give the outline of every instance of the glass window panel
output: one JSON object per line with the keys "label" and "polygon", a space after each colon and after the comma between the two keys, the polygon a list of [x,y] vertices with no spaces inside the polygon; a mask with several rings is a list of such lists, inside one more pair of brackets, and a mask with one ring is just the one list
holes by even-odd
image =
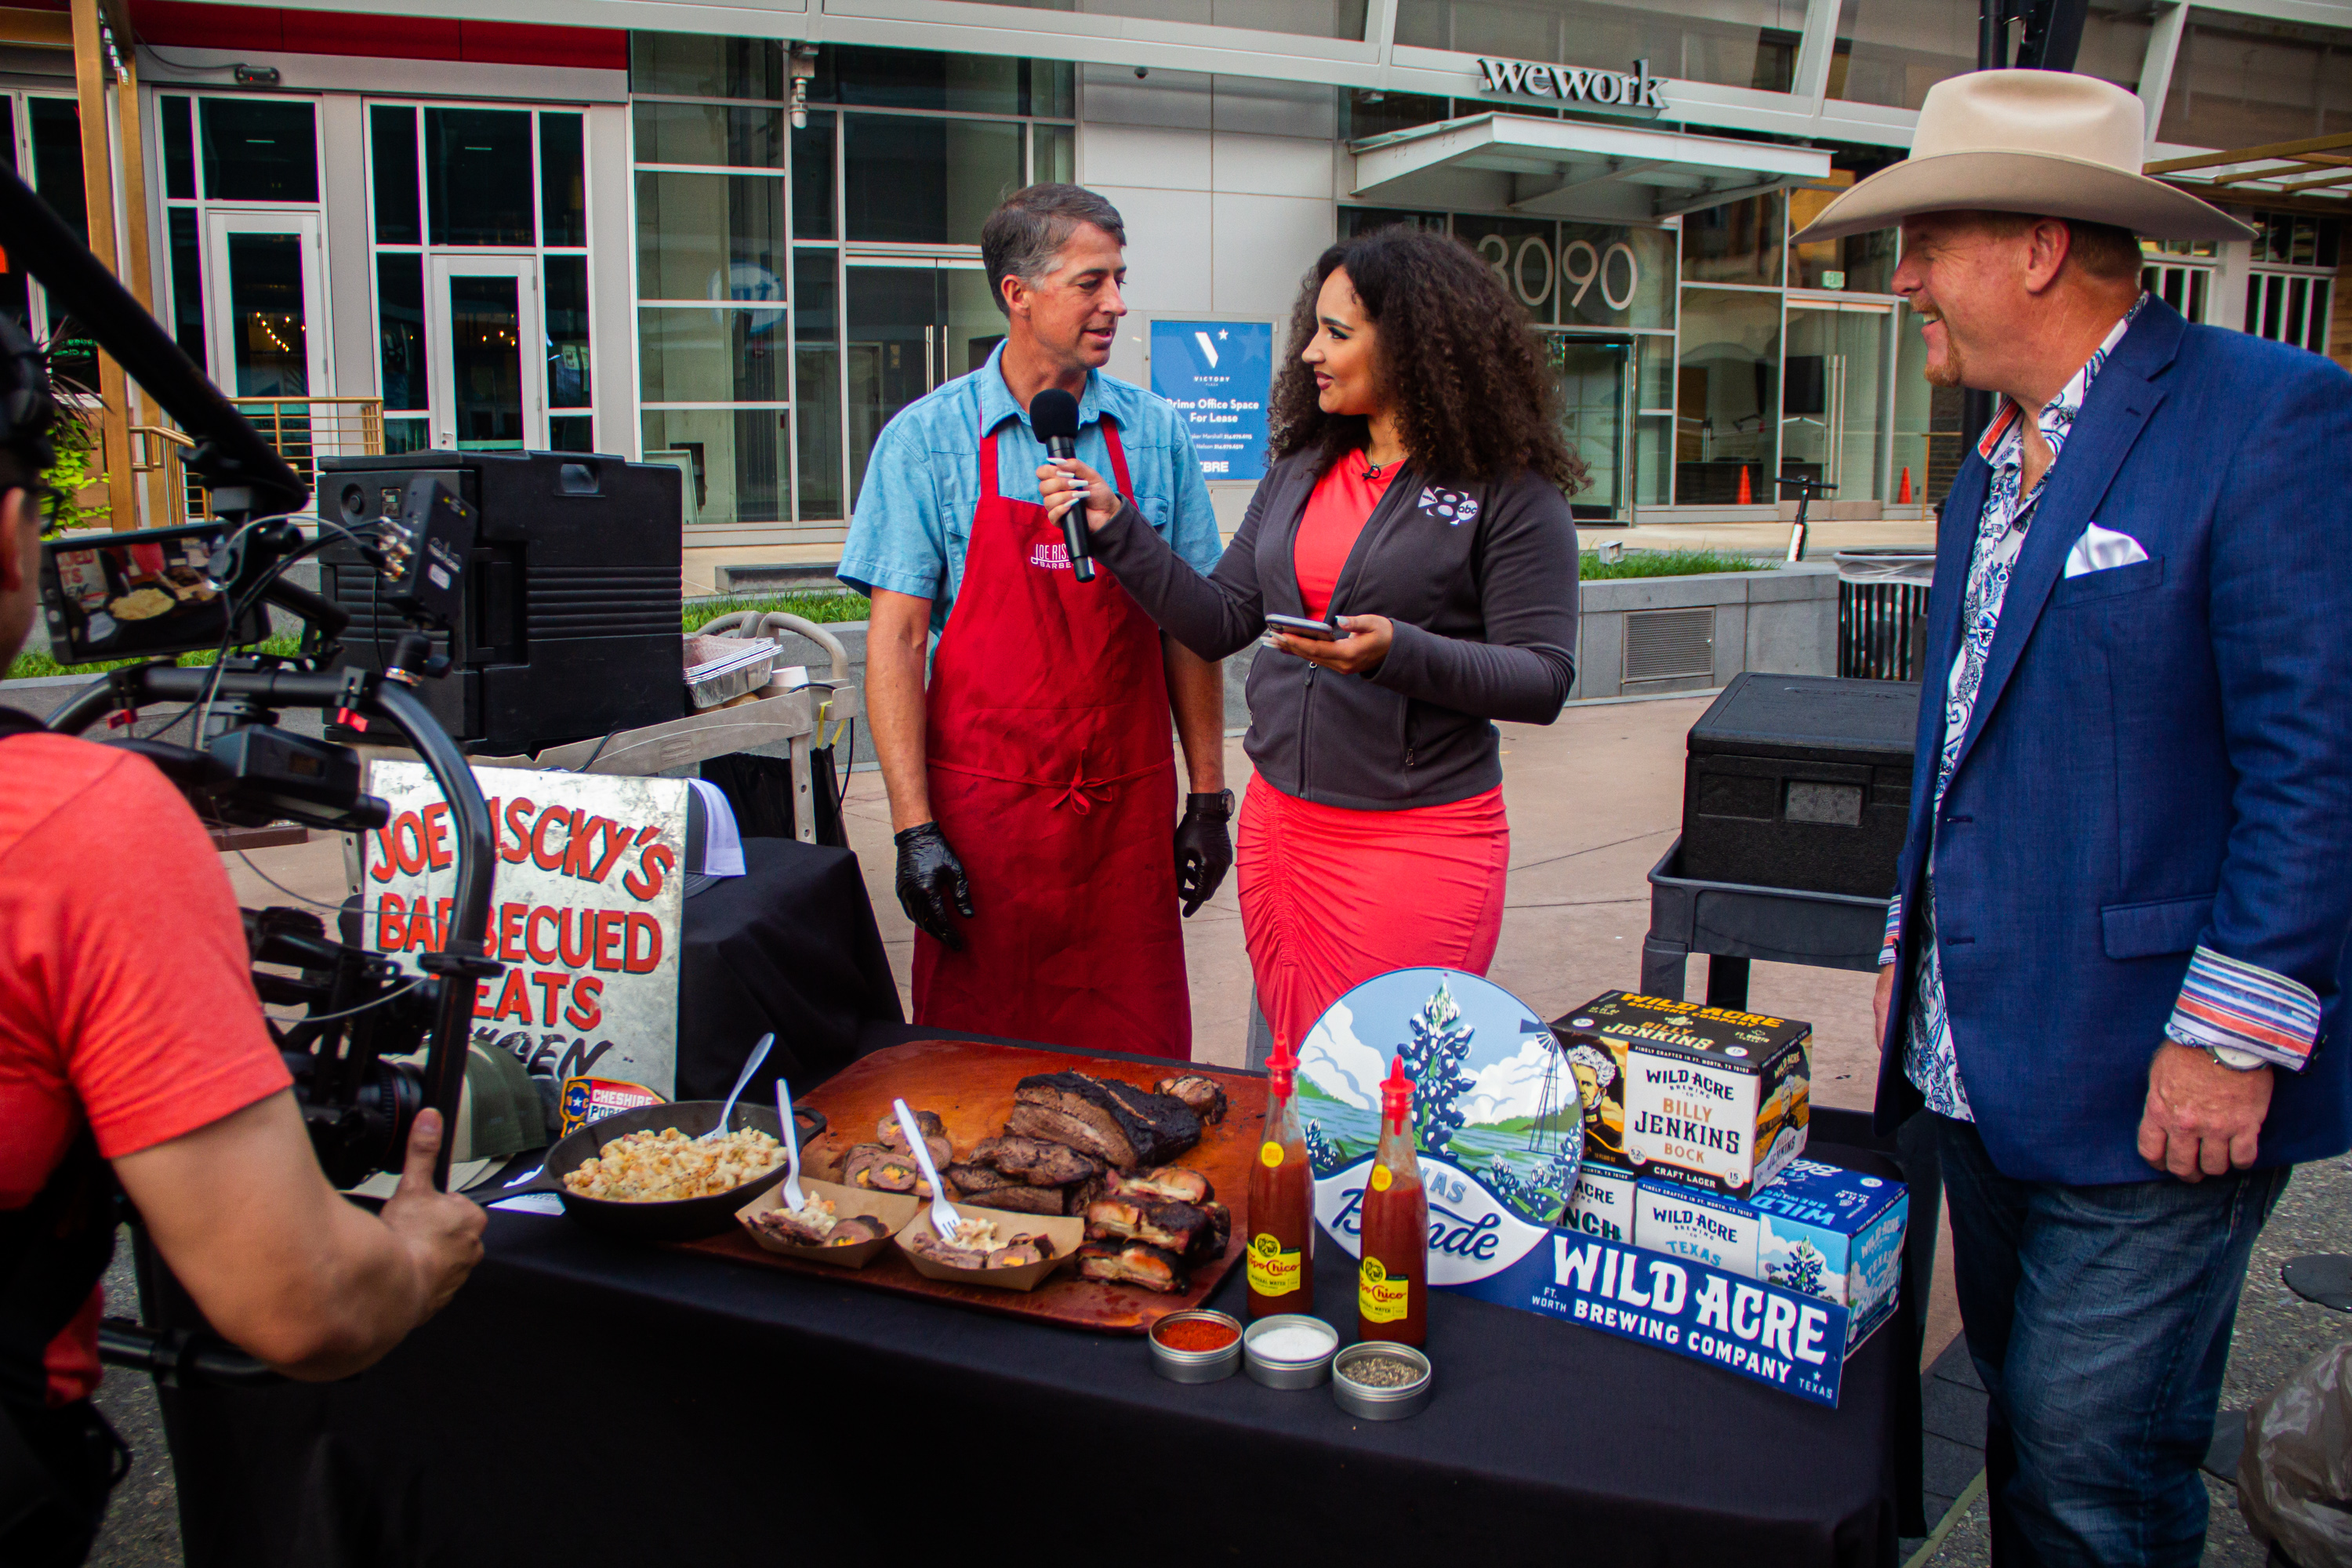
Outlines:
{"label": "glass window panel", "polygon": [[379,324],[382,395],[387,410],[424,410],[430,407],[424,311],[423,258],[418,255],[393,253],[377,257]]}
{"label": "glass window panel", "polygon": [[630,34],[630,75],[633,92],[776,100],[787,96],[782,46],[779,41],[635,31]]}
{"label": "glass window panel", "polygon": [[[1876,293],[1889,292],[1898,248],[1898,229],[1890,228],[1830,240],[1791,246],[1790,283],[1790,287]],[[1790,230],[1799,233],[1825,209],[1838,193],[1831,191],[1803,189],[1789,192]]]}
{"label": "glass window panel", "polygon": [[2229,149],[2352,132],[2352,92],[2346,89],[2352,69],[2352,32],[2198,9],[2191,10],[2172,72],[2158,133],[2159,139],[2193,146]]}
{"label": "glass window panel", "polygon": [[232,233],[226,237],[230,289],[232,375],[235,395],[298,398],[309,393],[306,314],[301,237],[289,233]]}
{"label": "glass window panel", "polygon": [[811,97],[853,105],[890,108],[1012,114],[1023,112],[1022,77],[1024,61],[1004,57],[963,55],[854,46],[824,47],[818,62],[819,78],[812,83]]}
{"label": "glass window panel", "polygon": [[434,108],[425,110],[426,181],[432,243],[454,246],[530,246],[534,239],[530,113],[527,111]]}
{"label": "glass window panel", "polygon": [[1352,141],[1444,121],[1451,115],[1451,100],[1443,97],[1357,89],[1343,91],[1340,100],[1340,140]]}
{"label": "glass window panel", "polygon": [[[1230,26],[1308,37],[1361,39],[1365,34],[1365,0],[1086,0],[1076,7],[1090,14]],[[997,0],[1028,9],[1067,11],[1073,8],[1072,0]]]}
{"label": "glass window panel", "polygon": [[1344,239],[1394,225],[1401,224],[1440,234],[1447,232],[1447,217],[1444,213],[1376,207],[1341,207],[1339,212],[1339,237]]}
{"label": "glass window panel", "polygon": [[1643,337],[1637,341],[1639,359],[1638,405],[1643,411],[1672,411],[1674,396],[1675,341],[1671,336]]}
{"label": "glass window panel", "polygon": [[1559,267],[1553,247],[1558,225],[1547,221],[1465,216],[1456,216],[1454,236],[1475,251],[1503,282],[1505,288],[1538,323],[1553,321]]}
{"label": "glass window panel", "polygon": [[640,163],[760,168],[782,167],[785,114],[782,109],[639,101],[633,108],[636,156]]}
{"label": "glass window panel", "polygon": [[[1931,489],[1930,468],[1931,441],[1937,437],[1933,416],[1936,391],[1926,379],[1927,353],[1918,319],[1906,307],[1897,307],[1895,319],[1897,336],[1896,373],[1894,381],[1890,433],[1895,481],[1891,499],[1897,504],[1925,504],[1936,491]],[[1958,446],[1956,430],[1949,444]]]}
{"label": "glass window panel", "polygon": [[1025,62],[1027,100],[1024,112],[1044,118],[1073,118],[1075,114],[1075,65],[1069,61],[1036,60]]}
{"label": "glass window panel", "polygon": [[785,265],[785,182],[771,176],[638,172],[639,285],[641,298],[658,300],[778,299],[782,292],[776,281]]}
{"label": "glass window panel", "polygon": [[550,416],[550,450],[587,453],[594,450],[593,416],[583,414]]}
{"label": "glass window panel", "polygon": [[838,291],[834,251],[804,251],[795,255],[792,293],[795,363],[795,424],[798,467],[798,515],[803,521],[845,520],[844,500],[840,355],[838,342]]}
{"label": "glass window panel", "polygon": [[1785,208],[1781,193],[1777,192],[1687,214],[1683,218],[1680,273],[1685,281],[1735,283],[1770,286],[1780,283]]}
{"label": "glass window panel", "polygon": [[894,116],[848,115],[845,119],[845,220],[848,238],[854,241],[977,244],[984,219],[1004,197],[1023,185],[1021,127],[1015,123]]}
{"label": "glass window panel", "polygon": [[591,406],[590,317],[587,259],[584,256],[549,256],[543,258],[545,287],[548,370],[548,405],[554,410]]}
{"label": "glass window panel", "polygon": [[402,418],[388,417],[383,421],[385,450],[389,456],[429,449],[430,445],[429,418],[419,416]]}
{"label": "glass window panel", "polygon": [[1780,374],[1780,298],[1778,294],[1685,288],[1676,377],[1675,502],[1681,505],[1737,503],[1744,475],[1751,504],[1773,501]]}
{"label": "glass window panel", "polygon": [[27,100],[29,127],[31,134],[35,187],[47,204],[74,233],[87,242],[85,192],[77,104],[71,100],[36,98]]}
{"label": "glass window panel", "polygon": [[172,327],[175,342],[201,371],[208,366],[202,281],[202,246],[198,214],[191,207],[168,208],[168,237],[172,307]]}
{"label": "glass window panel", "polygon": [[1975,69],[1978,46],[1978,0],[1843,0],[1829,78],[1829,96],[1836,99],[1916,110],[1933,84]]}
{"label": "glass window panel", "polygon": [[1622,68],[1639,58],[1648,58],[1652,75],[1785,91],[1790,82],[1795,46],[1806,9],[1801,0],[1717,0],[1703,8],[1602,3],[1599,0],[1398,0],[1396,43],[1485,56]]}
{"label": "glass window panel", "polygon": [[206,97],[201,100],[205,195],[208,200],[312,202],[319,200],[315,115],[310,102]]}
{"label": "glass window panel", "polygon": [[1542,339],[1548,364],[1557,388],[1561,432],[1587,471],[1584,484],[1570,497],[1572,515],[1579,520],[1622,519],[1630,487],[1625,468],[1631,458],[1625,419],[1626,378],[1632,372],[1633,342],[1628,340],[1547,332]]}
{"label": "glass window panel", "polygon": [[370,109],[370,132],[376,243],[391,245],[421,245],[424,239],[420,217],[415,110],[408,106],[378,106]]}
{"label": "glass window panel", "polygon": [[1031,183],[1073,183],[1075,179],[1075,131],[1073,127],[1040,124],[1033,127]]}
{"label": "glass window panel", "polygon": [[540,113],[541,244],[548,247],[584,247],[587,242],[585,203],[583,117],[577,113]]}
{"label": "glass window panel", "polygon": [[171,199],[194,199],[197,196],[193,123],[193,105],[188,97],[173,95],[159,99],[163,145],[166,195]]}
{"label": "glass window panel", "polygon": [[835,239],[835,165],[834,152],[837,116],[826,111],[808,114],[808,126],[792,132],[793,227],[795,237],[803,239]]}
{"label": "glass window panel", "polygon": [[458,276],[449,279],[450,339],[455,400],[456,444],[459,450],[520,450],[524,447],[519,282],[513,276]]}
{"label": "glass window panel", "polygon": [[780,409],[751,410],[645,410],[641,416],[645,461],[677,465],[688,478],[683,489],[686,523],[727,525],[789,521],[785,480],[788,469],[789,416]]}
{"label": "glass window panel", "polygon": [[1675,236],[1670,231],[1620,226],[1563,224],[1559,234],[1559,319],[1562,323],[1647,328],[1672,328],[1675,294]]}
{"label": "glass window panel", "polygon": [[782,308],[644,308],[638,312],[642,399],[646,403],[784,402],[787,397],[786,372],[780,356],[786,313]]}
{"label": "glass window panel", "polygon": [[1644,508],[1667,503],[1667,483],[1672,472],[1666,458],[1672,420],[1666,417],[1643,417],[1636,420],[1634,458],[1637,505]]}

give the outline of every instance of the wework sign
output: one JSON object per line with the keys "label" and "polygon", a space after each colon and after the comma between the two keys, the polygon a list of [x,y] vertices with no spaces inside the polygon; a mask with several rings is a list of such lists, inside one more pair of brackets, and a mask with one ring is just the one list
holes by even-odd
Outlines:
{"label": "wework sign", "polygon": [[1607,71],[1580,67],[1536,64],[1481,58],[1477,61],[1485,91],[1578,101],[1631,110],[1664,110],[1667,106],[1663,95],[1665,79],[1651,77],[1646,58],[1634,61],[1635,72]]}

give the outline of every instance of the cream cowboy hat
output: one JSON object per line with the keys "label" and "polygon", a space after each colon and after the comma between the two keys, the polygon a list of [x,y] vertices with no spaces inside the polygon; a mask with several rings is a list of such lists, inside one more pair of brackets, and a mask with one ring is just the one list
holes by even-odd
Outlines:
{"label": "cream cowboy hat", "polygon": [[1984,210],[2082,220],[2116,226],[2152,238],[2203,240],[2248,239],[2253,231],[2200,199],[2142,174],[2145,149],[2144,105],[2136,95],[2095,77],[2037,69],[2009,69],[1969,73],[1936,84],[1925,96],[1910,155],[1839,195],[1794,240],[1806,244],[1890,226],[1907,216],[1933,211]]}

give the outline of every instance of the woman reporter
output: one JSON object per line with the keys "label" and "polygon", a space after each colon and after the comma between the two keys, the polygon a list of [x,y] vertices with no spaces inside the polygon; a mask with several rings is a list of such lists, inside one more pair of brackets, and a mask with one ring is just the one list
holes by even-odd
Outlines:
{"label": "woman reporter", "polygon": [[[1182,563],[1100,476],[1069,459],[1039,468],[1041,489],[1055,518],[1083,499],[1095,556],[1162,627],[1202,658],[1221,659],[1265,634],[1247,682],[1252,723],[1244,744],[1256,771],[1241,814],[1236,867],[1244,931],[1260,999],[1278,1049],[1295,1053],[1319,1013],[1356,983],[1395,968],[1433,964],[1484,973],[1498,938],[1508,848],[1496,720],[1550,723],[1572,683],[1578,593],[1578,539],[1566,497],[1585,477],[1557,426],[1555,386],[1523,312],[1474,253],[1445,237],[1391,227],[1332,247],[1306,279],[1271,405],[1273,461],[1233,542],[1207,578]],[[1328,642],[1268,627],[1268,615],[1332,621],[1347,635]]]}

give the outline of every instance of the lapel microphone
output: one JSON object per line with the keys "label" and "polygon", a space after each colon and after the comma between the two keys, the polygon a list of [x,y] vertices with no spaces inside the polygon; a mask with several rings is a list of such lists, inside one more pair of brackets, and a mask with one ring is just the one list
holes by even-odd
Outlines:
{"label": "lapel microphone", "polygon": [[[1066,390],[1048,387],[1034,395],[1029,411],[1031,426],[1053,459],[1076,458],[1075,441],[1079,428],[1079,406],[1076,399]],[[1091,583],[1097,574],[1091,558],[1083,496],[1061,516],[1060,524],[1076,582]]]}

